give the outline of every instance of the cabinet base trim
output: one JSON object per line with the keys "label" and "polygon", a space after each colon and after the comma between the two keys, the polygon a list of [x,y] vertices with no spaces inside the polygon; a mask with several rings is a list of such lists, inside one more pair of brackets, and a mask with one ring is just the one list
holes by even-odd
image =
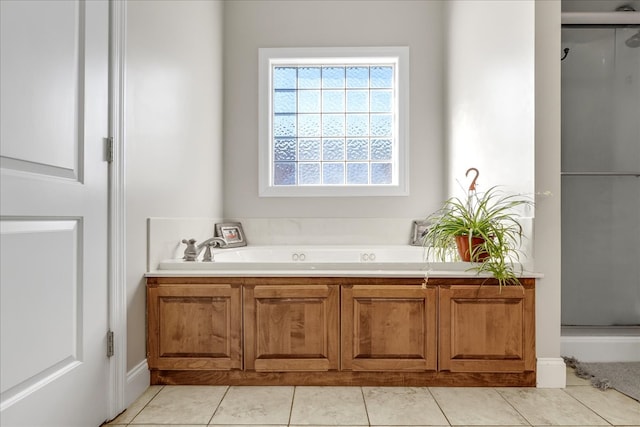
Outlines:
{"label": "cabinet base trim", "polygon": [[530,371],[519,373],[472,373],[450,372],[350,372],[340,371],[318,372],[272,372],[268,373],[245,371],[207,371],[193,370],[187,371],[151,370],[151,385],[294,385],[333,386],[450,386],[470,386],[499,387],[503,386],[536,387],[536,372]]}

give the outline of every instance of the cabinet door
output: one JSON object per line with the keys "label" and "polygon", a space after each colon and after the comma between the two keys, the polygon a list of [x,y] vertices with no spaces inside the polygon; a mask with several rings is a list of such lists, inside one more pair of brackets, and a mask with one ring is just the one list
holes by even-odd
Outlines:
{"label": "cabinet door", "polygon": [[439,369],[457,372],[522,372],[535,370],[535,351],[534,288],[503,287],[501,292],[498,286],[462,286],[443,286],[439,288],[440,336]]}
{"label": "cabinet door", "polygon": [[242,369],[241,334],[241,290],[238,285],[210,284],[194,285],[178,285],[159,285],[148,288],[148,362],[151,369],[166,370],[195,370],[210,369],[219,370]]}
{"label": "cabinet door", "polygon": [[436,369],[437,343],[436,323],[437,319],[437,288],[417,285],[366,285],[342,286],[342,370],[365,371],[423,371]]}
{"label": "cabinet door", "polygon": [[339,366],[339,297],[338,286],[316,285],[281,285],[245,286],[244,291],[245,325],[245,369],[259,371],[318,371],[337,370]]}

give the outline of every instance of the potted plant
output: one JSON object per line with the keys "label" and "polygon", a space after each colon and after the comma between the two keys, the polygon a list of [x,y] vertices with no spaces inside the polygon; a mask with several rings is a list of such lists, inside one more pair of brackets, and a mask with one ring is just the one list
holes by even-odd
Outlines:
{"label": "potted plant", "polygon": [[523,237],[522,227],[518,220],[518,209],[525,205],[531,205],[532,202],[514,195],[507,195],[496,186],[490,188],[484,193],[475,192],[475,179],[469,189],[466,200],[455,197],[450,198],[445,201],[442,208],[427,217],[429,225],[422,242],[428,257],[440,261],[462,260],[472,263],[468,270],[480,273],[487,273],[496,278],[500,286],[514,284],[519,284],[516,268],[522,269],[519,263],[521,252],[520,248]]}

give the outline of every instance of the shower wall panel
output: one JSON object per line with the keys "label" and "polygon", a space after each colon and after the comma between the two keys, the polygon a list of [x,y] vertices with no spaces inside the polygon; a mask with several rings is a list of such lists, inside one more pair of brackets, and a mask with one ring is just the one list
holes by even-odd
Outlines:
{"label": "shower wall panel", "polygon": [[640,49],[627,46],[626,41],[640,31],[639,27],[611,28],[597,27],[593,28],[569,27],[562,30],[562,48],[570,48],[566,58],[562,62],[562,325],[640,325]]}

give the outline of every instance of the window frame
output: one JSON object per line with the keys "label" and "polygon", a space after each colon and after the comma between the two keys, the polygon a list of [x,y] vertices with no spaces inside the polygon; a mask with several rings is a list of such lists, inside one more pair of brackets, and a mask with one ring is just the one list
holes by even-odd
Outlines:
{"label": "window frame", "polygon": [[[323,48],[259,48],[259,55],[259,168],[259,197],[346,197],[369,196],[409,196],[409,48],[405,46],[387,46],[385,47],[345,47]],[[383,61],[387,63],[393,63],[396,69],[394,82],[397,100],[396,140],[393,164],[395,181],[391,184],[331,185],[306,185],[274,186],[273,181],[273,142],[272,127],[273,107],[272,70],[275,65],[300,65],[363,64],[372,65]]]}

